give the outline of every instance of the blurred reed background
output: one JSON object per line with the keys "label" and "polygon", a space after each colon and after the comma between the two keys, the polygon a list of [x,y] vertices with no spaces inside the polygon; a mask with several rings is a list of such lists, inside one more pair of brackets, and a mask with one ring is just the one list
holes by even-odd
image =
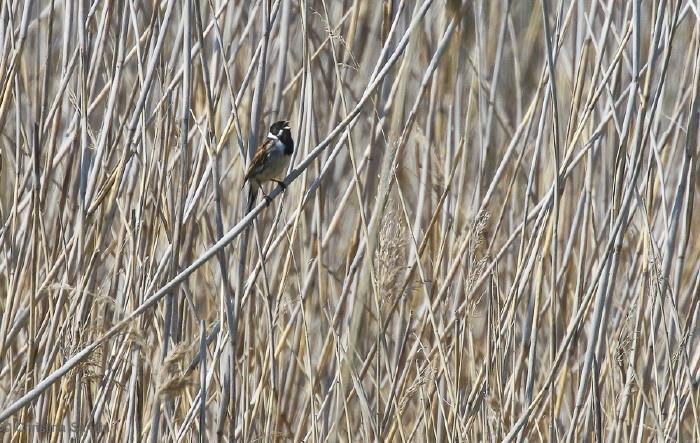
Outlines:
{"label": "blurred reed background", "polygon": [[[700,441],[698,410],[700,254],[694,220],[699,118],[700,40],[697,3],[689,0],[622,1],[610,0],[275,0],[4,0],[0,5],[0,432],[3,441],[391,441]],[[269,208],[261,202],[246,216],[246,191],[241,189],[244,167],[273,120],[290,119],[297,145],[287,191],[275,190]]]}

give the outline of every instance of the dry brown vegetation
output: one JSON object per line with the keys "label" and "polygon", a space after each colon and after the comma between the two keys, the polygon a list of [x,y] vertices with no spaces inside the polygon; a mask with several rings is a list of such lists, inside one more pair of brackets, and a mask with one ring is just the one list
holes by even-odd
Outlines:
{"label": "dry brown vegetation", "polygon": [[[698,348],[700,256],[694,221],[700,96],[700,33],[698,3],[690,0],[381,0],[78,0],[2,0],[0,8],[0,434],[4,441],[271,441],[700,441]],[[271,186],[272,205],[260,201],[246,215],[246,190],[240,191],[245,164],[273,120],[290,119],[297,147],[285,190]]]}

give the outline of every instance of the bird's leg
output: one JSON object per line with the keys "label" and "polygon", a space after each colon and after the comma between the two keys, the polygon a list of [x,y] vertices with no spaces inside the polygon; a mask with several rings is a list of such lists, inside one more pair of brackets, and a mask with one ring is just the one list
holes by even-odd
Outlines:
{"label": "bird's leg", "polygon": [[279,180],[273,179],[272,181],[276,182],[282,190],[286,190],[287,187],[285,183],[284,182]]}
{"label": "bird's leg", "polygon": [[262,192],[263,195],[266,202],[266,208],[267,206],[268,208],[272,201],[271,197],[266,193],[261,185],[262,184],[258,184],[261,192]]}

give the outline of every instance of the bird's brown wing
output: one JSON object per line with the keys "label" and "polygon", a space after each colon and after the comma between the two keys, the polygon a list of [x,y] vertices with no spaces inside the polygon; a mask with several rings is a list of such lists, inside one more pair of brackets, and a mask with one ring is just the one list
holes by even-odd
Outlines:
{"label": "bird's brown wing", "polygon": [[268,139],[264,143],[259,146],[249,165],[246,173],[244,177],[244,183],[254,176],[260,172],[264,165],[269,155],[271,149],[274,145],[274,140]]}

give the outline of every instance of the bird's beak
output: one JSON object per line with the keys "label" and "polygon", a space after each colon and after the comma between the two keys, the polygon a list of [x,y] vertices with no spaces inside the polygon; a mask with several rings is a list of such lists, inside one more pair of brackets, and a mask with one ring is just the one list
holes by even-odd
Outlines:
{"label": "bird's beak", "polygon": [[289,125],[289,122],[288,121],[286,122],[285,123],[284,129],[289,130],[291,129]]}

